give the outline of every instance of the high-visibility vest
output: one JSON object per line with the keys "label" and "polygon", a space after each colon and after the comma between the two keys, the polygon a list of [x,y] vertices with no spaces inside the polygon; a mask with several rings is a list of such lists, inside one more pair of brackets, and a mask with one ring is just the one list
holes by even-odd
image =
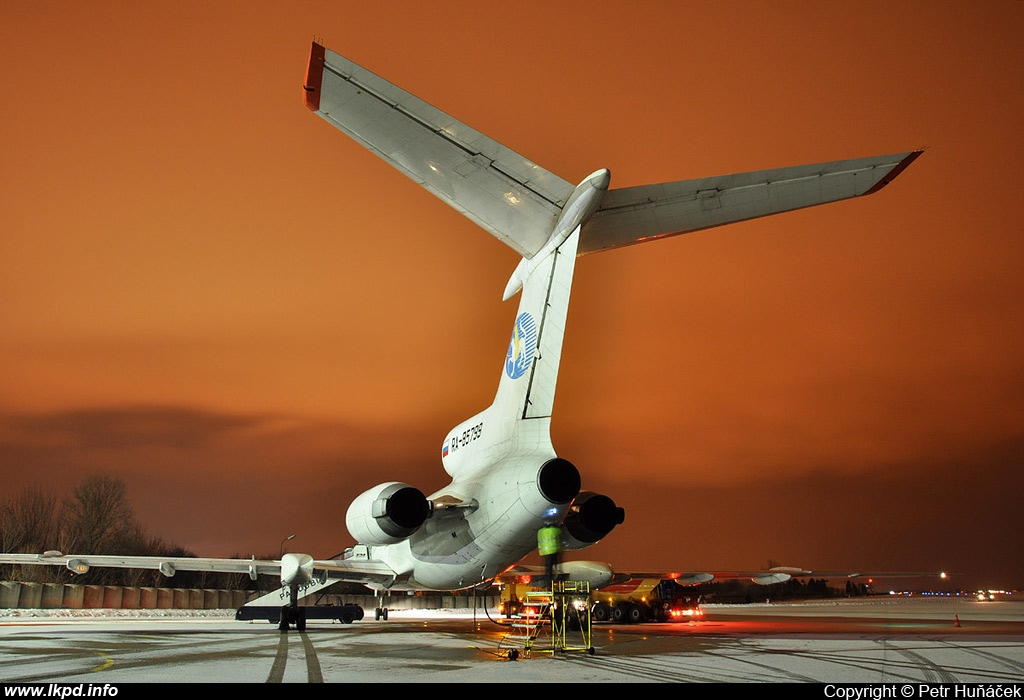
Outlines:
{"label": "high-visibility vest", "polygon": [[538,551],[541,556],[547,556],[557,554],[561,548],[561,528],[554,526],[547,526],[538,530]]}

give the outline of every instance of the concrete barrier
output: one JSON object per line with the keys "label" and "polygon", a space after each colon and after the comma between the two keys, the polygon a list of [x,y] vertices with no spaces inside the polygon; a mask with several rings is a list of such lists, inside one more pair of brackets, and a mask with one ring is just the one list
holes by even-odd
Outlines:
{"label": "concrete barrier", "polygon": [[135,610],[140,608],[141,589],[137,587],[126,587],[122,589],[121,609]]}
{"label": "concrete barrier", "polygon": [[40,607],[46,609],[58,609],[63,607],[64,587],[64,583],[48,583],[43,585]]}
{"label": "concrete barrier", "polygon": [[123,588],[115,586],[104,586],[102,607],[105,609],[121,609],[123,600]]}
{"label": "concrete barrier", "polygon": [[219,609],[235,609],[242,604],[234,605],[233,591],[221,589],[217,591],[217,601],[215,607]]}
{"label": "concrete barrier", "polygon": [[21,585],[18,607],[23,608],[39,608],[41,603],[42,589],[42,585],[37,583],[27,583],[23,582]]}
{"label": "concrete barrier", "polygon": [[63,597],[62,608],[67,609],[82,609],[84,606],[84,586],[76,584],[65,584],[63,590]]}
{"label": "concrete barrier", "polygon": [[97,609],[103,607],[104,593],[104,587],[99,585],[87,585],[82,588],[84,588],[83,607],[89,609]]}
{"label": "concrete barrier", "polygon": [[0,608],[17,608],[19,604],[21,584],[18,582],[12,582],[4,581],[0,583]]}
{"label": "concrete barrier", "polygon": [[[81,609],[191,609],[196,610],[237,609],[260,593],[252,591],[213,589],[178,589],[143,587],[127,587],[52,583],[48,584],[0,581],[0,608]],[[418,594],[412,595],[397,592],[383,597],[383,605],[391,610],[415,610],[438,609],[473,610],[474,604],[479,608],[497,606],[497,595],[464,595]],[[375,595],[330,594],[326,596],[303,600],[302,605],[325,604],[356,604],[371,612],[380,604]]]}

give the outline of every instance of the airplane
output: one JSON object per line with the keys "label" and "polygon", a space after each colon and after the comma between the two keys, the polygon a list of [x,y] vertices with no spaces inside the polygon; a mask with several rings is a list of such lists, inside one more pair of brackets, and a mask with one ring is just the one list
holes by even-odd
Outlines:
{"label": "airplane", "polygon": [[[565,550],[578,552],[598,542],[624,522],[625,513],[609,496],[584,490],[578,467],[555,452],[549,432],[576,257],[732,223],[879,192],[923,153],[919,151],[613,189],[609,169],[600,168],[575,185],[315,41],[311,48],[303,88],[305,107],[380,157],[522,256],[503,289],[503,300],[521,294],[493,403],[453,428],[440,443],[440,459],[451,483],[428,496],[412,485],[388,480],[358,495],[347,508],[346,525],[356,544],[334,559],[316,559],[307,553],[284,553],[279,560],[144,557],[138,556],[39,554],[0,554],[0,563],[58,565],[80,574],[94,567],[153,568],[170,577],[177,571],[224,571],[279,575],[282,588],[252,602],[257,605],[283,601],[280,629],[306,629],[299,598],[339,581],[362,583],[375,591],[380,602],[375,615],[387,619],[384,593],[414,590],[465,590],[531,571],[519,563],[537,547],[537,531],[547,522],[562,526]],[[567,561],[559,564],[559,574],[600,587],[623,575],[602,562]],[[749,574],[763,584],[816,573],[799,568]],[[691,584],[716,578],[709,571],[656,575]]]}

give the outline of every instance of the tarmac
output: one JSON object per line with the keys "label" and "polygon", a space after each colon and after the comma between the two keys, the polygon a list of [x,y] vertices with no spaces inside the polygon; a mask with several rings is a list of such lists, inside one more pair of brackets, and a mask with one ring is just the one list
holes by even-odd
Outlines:
{"label": "tarmac", "polygon": [[231,611],[51,611],[0,610],[0,684],[84,684],[95,690],[105,684],[298,683],[713,683],[892,684],[911,688],[923,684],[985,684],[1018,692],[1024,683],[1024,602],[959,599],[879,599],[816,604],[706,605],[704,618],[681,623],[594,624],[587,639],[582,632],[566,632],[566,650],[552,649],[552,639],[540,636],[531,650],[510,655],[505,639],[511,628],[479,611],[393,611],[387,621],[362,620],[351,624],[310,621],[306,631],[282,633],[266,622],[238,622]]}

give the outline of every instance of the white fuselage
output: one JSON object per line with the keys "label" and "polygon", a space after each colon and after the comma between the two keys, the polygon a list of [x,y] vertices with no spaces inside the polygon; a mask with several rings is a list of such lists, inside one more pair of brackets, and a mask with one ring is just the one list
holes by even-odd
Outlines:
{"label": "white fuselage", "polygon": [[[562,518],[570,503],[556,504],[546,499],[538,487],[538,468],[556,456],[547,437],[547,421],[533,421],[519,427],[518,434],[498,443],[477,441],[482,449],[473,444],[464,444],[461,453],[489,454],[490,458],[476,462],[480,467],[456,475],[448,486],[428,496],[434,507],[432,515],[416,533],[399,543],[371,548],[370,557],[386,562],[399,576],[394,588],[453,590],[472,586],[492,578],[528,555],[536,546],[536,532],[546,517]],[[485,411],[470,421],[483,422],[485,432],[489,426]]]}

